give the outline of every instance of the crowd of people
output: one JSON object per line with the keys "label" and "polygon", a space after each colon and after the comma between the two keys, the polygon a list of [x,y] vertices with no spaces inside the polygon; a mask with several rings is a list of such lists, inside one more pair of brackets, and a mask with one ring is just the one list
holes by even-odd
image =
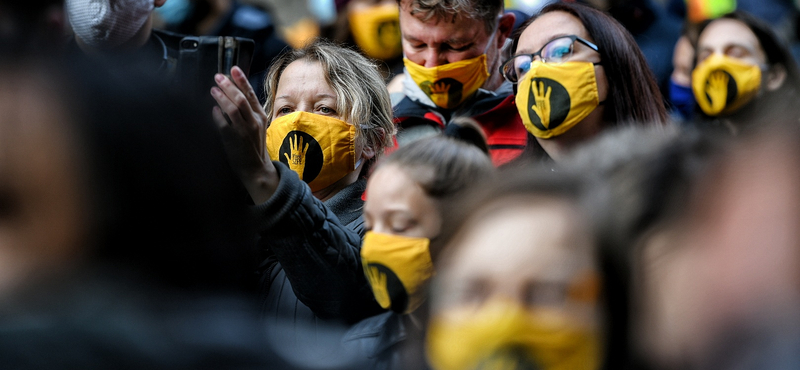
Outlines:
{"label": "crowd of people", "polygon": [[0,238],[0,368],[7,369],[429,369],[440,370],[547,369],[554,370],[791,369],[800,367],[800,110],[800,74],[784,24],[734,7],[719,14],[704,14],[694,0],[686,3],[684,29],[672,27],[669,6],[645,0],[520,2],[497,0],[362,0],[314,2],[317,23],[289,25],[282,2],[222,0],[36,0],[29,4],[0,1]]}

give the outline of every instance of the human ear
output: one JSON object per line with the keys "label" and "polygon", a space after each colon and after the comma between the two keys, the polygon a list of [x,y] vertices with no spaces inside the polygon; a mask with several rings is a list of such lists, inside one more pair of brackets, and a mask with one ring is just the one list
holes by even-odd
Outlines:
{"label": "human ear", "polygon": [[384,129],[380,128],[372,128],[372,129],[376,135],[364,141],[363,147],[361,151],[361,157],[367,160],[369,160],[375,157],[377,153],[375,147],[383,142],[385,137],[385,133]]}
{"label": "human ear", "polygon": [[511,35],[516,17],[514,13],[509,12],[501,16],[498,21],[498,36],[497,45],[498,49],[503,47],[506,41]]}
{"label": "human ear", "polygon": [[766,85],[765,86],[766,90],[771,92],[779,89],[783,84],[787,77],[787,73],[786,68],[782,65],[776,64],[771,67],[767,73]]}

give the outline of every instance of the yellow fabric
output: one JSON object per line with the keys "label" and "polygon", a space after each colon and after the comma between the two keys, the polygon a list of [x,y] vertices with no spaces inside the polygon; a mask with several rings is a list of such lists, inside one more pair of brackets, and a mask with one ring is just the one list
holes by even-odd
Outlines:
{"label": "yellow fabric", "polygon": [[707,114],[711,116],[723,115],[732,113],[753,99],[758,93],[761,82],[761,70],[759,66],[743,62],[735,58],[714,53],[698,65],[692,73],[692,85],[695,98],[700,108]]}
{"label": "yellow fabric", "polygon": [[577,327],[569,317],[553,309],[526,310],[515,302],[503,300],[493,300],[476,310],[464,308],[450,310],[437,315],[432,319],[427,338],[427,354],[433,368],[437,370],[516,369],[570,370],[595,370],[599,368],[600,348],[598,333],[593,330]]}
{"label": "yellow fabric", "polygon": [[429,250],[429,239],[423,238],[415,238],[371,232],[367,232],[362,245],[361,253],[363,268],[378,303],[385,309],[391,308],[394,312],[409,313],[415,310],[424,301],[423,286],[432,276],[434,271]]}
{"label": "yellow fabric", "polygon": [[534,61],[529,71],[519,82],[516,98],[516,105],[525,126],[532,135],[545,139],[563,134],[589,115],[599,105],[599,99],[594,66],[591,62],[567,62],[555,65]]}
{"label": "yellow fabric", "polygon": [[485,53],[475,58],[433,67],[425,67],[404,58],[404,65],[411,78],[437,106],[447,109],[453,109],[475,93],[484,83],[489,76]]}
{"label": "yellow fabric", "polygon": [[399,25],[399,9],[397,4],[393,3],[386,3],[354,11],[349,14],[349,22],[352,34],[356,43],[367,56],[378,59],[387,60],[400,56],[402,52],[401,37]]}
{"label": "yellow fabric", "polygon": [[279,161],[287,165],[292,170],[298,174],[300,178],[308,184],[312,191],[318,191],[331,185],[355,170],[355,126],[349,124],[336,118],[299,111],[274,119],[268,128],[266,134],[266,143],[268,154],[273,161]]}

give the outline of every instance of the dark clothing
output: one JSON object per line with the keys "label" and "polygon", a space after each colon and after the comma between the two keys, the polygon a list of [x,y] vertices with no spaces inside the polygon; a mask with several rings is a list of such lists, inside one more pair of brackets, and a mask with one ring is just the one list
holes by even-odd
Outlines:
{"label": "dark clothing", "polygon": [[[175,77],[180,57],[180,41],[185,35],[153,29],[148,40],[141,48],[134,50],[109,53],[105,55],[93,54],[91,58],[109,62],[108,64],[128,68],[141,72],[145,75],[171,78]],[[66,54],[71,57],[82,57],[86,54],[80,48],[73,37],[66,44]]]}
{"label": "dark clothing", "polygon": [[381,312],[363,272],[360,255],[361,238],[364,232],[362,215],[363,201],[361,197],[367,183],[362,179],[348,186],[324,203],[313,196],[309,187],[299,179],[298,175],[280,162],[273,162],[280,176],[280,182],[274,195],[265,203],[255,207],[260,237],[259,248],[264,257],[258,272],[260,276],[259,291],[262,313],[270,322],[282,318],[305,324],[314,324],[322,320],[332,320],[347,323],[353,323]]}
{"label": "dark clothing", "polygon": [[398,142],[402,142],[403,132],[432,128],[440,131],[455,117],[464,116],[473,118],[480,124],[486,136],[491,158],[494,164],[498,166],[508,163],[521,156],[528,144],[528,133],[518,113],[513,96],[510,92],[502,93],[489,92],[485,90],[479,90],[474,96],[463,103],[455,110],[447,110],[427,103],[427,98],[417,86],[410,87],[408,82],[404,82],[407,95],[394,106],[395,123],[399,128]]}
{"label": "dark clothing", "polygon": [[354,354],[367,361],[370,370],[411,369],[422,369],[427,367],[422,348],[415,348],[414,344],[423,343],[421,325],[413,319],[412,315],[405,315],[392,312],[387,312],[363,320],[352,327],[345,335],[342,342],[345,352]]}
{"label": "dark clothing", "polygon": [[84,267],[81,276],[60,276],[50,284],[26,287],[27,296],[13,298],[5,297],[0,312],[0,368],[7,369],[286,369],[291,367],[269,348],[265,330],[259,324],[257,312],[249,300],[237,295],[183,290],[167,287],[153,280],[119,274],[119,269],[89,274]]}

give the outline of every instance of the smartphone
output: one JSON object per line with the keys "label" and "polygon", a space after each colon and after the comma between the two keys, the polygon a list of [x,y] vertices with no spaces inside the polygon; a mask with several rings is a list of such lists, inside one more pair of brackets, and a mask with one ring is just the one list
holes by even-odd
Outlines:
{"label": "smartphone", "polygon": [[214,102],[209,90],[215,85],[214,76],[217,72],[226,75],[230,78],[230,71],[233,66],[241,67],[245,75],[249,75],[255,45],[253,40],[245,38],[220,36],[187,36],[182,39],[179,45],[180,51],[177,72],[177,79],[180,84],[194,92],[201,101],[209,102],[209,106],[213,106]]}

